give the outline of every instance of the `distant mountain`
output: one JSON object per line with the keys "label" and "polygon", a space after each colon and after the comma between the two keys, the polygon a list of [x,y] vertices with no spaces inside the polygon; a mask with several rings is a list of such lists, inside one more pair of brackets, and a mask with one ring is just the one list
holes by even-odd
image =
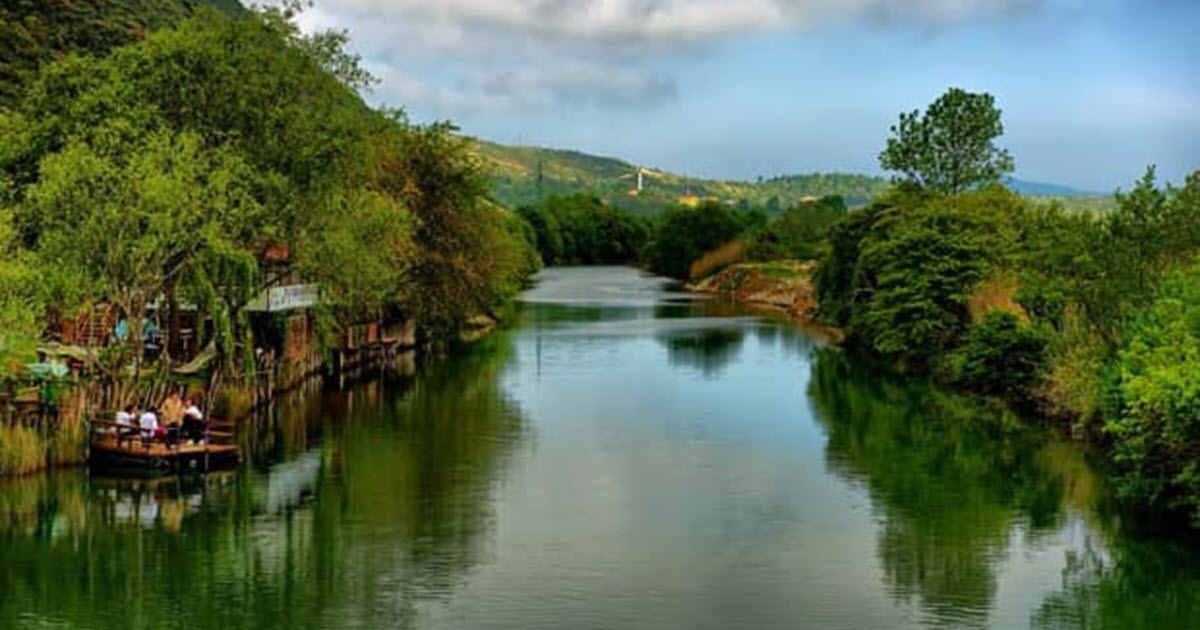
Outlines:
{"label": "distant mountain", "polygon": [[1108,196],[1104,193],[1084,191],[1061,185],[1049,183],[1027,181],[1015,178],[1007,177],[1004,182],[1006,186],[1023,195],[1045,197],[1091,197]]}
{"label": "distant mountain", "polygon": [[236,0],[5,0],[0,5],[0,108],[12,105],[43,64],[74,52],[86,55],[102,55],[119,46],[141,39],[150,31],[175,24],[201,7],[210,7],[232,14],[247,10]]}

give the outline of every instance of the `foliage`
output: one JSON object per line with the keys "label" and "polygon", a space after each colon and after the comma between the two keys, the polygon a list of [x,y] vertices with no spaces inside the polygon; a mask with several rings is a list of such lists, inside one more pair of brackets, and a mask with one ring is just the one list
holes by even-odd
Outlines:
{"label": "foliage", "polygon": [[415,126],[398,114],[369,110],[354,90],[371,82],[356,57],[344,51],[345,33],[302,34],[295,24],[295,2],[278,9],[261,9],[234,20],[210,13],[181,21],[176,29],[155,32],[104,57],[70,57],[45,67],[12,114],[0,119],[0,201],[13,208],[21,243],[54,270],[47,283],[57,309],[68,311],[89,300],[113,300],[127,313],[139,313],[147,302],[164,295],[171,304],[177,294],[199,305],[212,318],[214,338],[225,365],[252,360],[252,337],[244,307],[262,286],[294,280],[321,282],[337,316],[347,322],[386,315],[421,319],[431,338],[446,339],[466,317],[492,309],[533,265],[524,230],[489,203],[470,146],[447,125]]}
{"label": "foliage", "polygon": [[392,118],[394,130],[381,138],[382,148],[373,166],[375,185],[402,203],[415,216],[415,258],[408,275],[409,287],[401,306],[417,318],[426,345],[441,346],[473,315],[491,312],[513,293],[520,280],[515,277],[530,269],[533,244],[518,227],[497,225],[498,221],[506,221],[510,213],[486,201],[484,182],[470,142],[456,135],[449,123],[414,128],[398,115]]}
{"label": "foliage", "polygon": [[951,381],[973,391],[1015,400],[1027,400],[1028,393],[1044,372],[1048,340],[1036,329],[1020,321],[1015,314],[993,310],[966,332],[960,345],[948,358]]}
{"label": "foliage", "polygon": [[898,171],[909,181],[932,190],[948,193],[957,193],[974,187],[998,182],[1003,175],[1013,171],[1013,160],[1007,152],[995,146],[994,141],[1003,134],[1000,111],[995,105],[995,97],[986,93],[971,93],[959,88],[951,88],[930,105],[923,114],[917,110],[901,114],[898,124],[891,128],[892,135],[879,157],[881,166],[887,170]]}
{"label": "foliage", "polygon": [[19,374],[23,366],[36,358],[36,342],[39,331],[39,303],[42,293],[38,290],[39,278],[30,255],[18,249],[10,218],[5,212],[0,211],[0,383]]}
{"label": "foliage", "polygon": [[28,221],[40,227],[34,245],[44,263],[82,279],[90,300],[110,299],[131,317],[130,343],[141,343],[141,320],[137,317],[165,286],[183,277],[209,248],[223,248],[228,234],[236,233],[246,216],[258,216],[258,205],[244,183],[249,179],[245,163],[225,151],[204,151],[199,137],[191,133],[174,136],[160,132],[133,147],[92,147],[76,142],[43,160],[39,182],[28,189],[23,210]]}
{"label": "foliage", "polygon": [[595,196],[576,195],[567,197],[551,197],[538,205],[521,207],[518,212],[534,230],[539,251],[547,264],[621,264],[635,262],[648,238],[649,229],[646,221],[624,210],[607,205]]}
{"label": "foliage", "polygon": [[996,187],[948,198],[901,190],[872,208],[853,213],[831,233],[831,252],[816,277],[825,315],[836,325],[844,327],[851,338],[869,349],[912,367],[929,367],[931,359],[954,346],[970,321],[966,302],[973,288],[994,269],[1004,266],[1013,254],[1019,235],[1009,217],[1023,212],[1021,199],[1003,188]]}
{"label": "foliage", "polygon": [[34,78],[39,67],[70,53],[101,56],[118,47],[140,40],[151,30],[176,24],[199,9],[212,7],[232,15],[242,15],[246,10],[235,0],[93,0],[88,1],[40,0],[11,0],[0,6],[0,108],[17,102],[22,91]]}
{"label": "foliage", "polygon": [[1118,489],[1125,497],[1185,509],[1200,523],[1200,266],[1176,273],[1161,285],[1157,299],[1136,318],[1116,363],[1111,408],[1104,429],[1113,440],[1114,454],[1119,473]]}
{"label": "foliage", "polygon": [[325,289],[325,298],[340,315],[339,319],[350,323],[379,320],[382,316],[384,309],[402,299],[401,291],[414,256],[416,247],[412,240],[413,218],[407,209],[388,196],[368,191],[357,191],[333,200],[334,207],[328,209],[307,243],[299,248],[298,267],[304,275],[320,282]]}
{"label": "foliage", "polygon": [[721,204],[708,203],[695,207],[676,207],[668,210],[659,220],[654,227],[645,257],[651,269],[666,276],[683,279],[687,278],[691,264],[708,252],[740,236],[746,229],[753,217]]}
{"label": "foliage", "polygon": [[766,226],[756,238],[749,257],[759,260],[786,258],[809,260],[817,257],[832,227],[847,214],[847,210],[844,199],[839,196],[827,196],[817,200],[804,201],[788,208]]}
{"label": "foliage", "polygon": [[[508,146],[479,141],[476,146],[491,193],[497,200],[511,207],[536,206],[552,197],[597,196],[605,203],[638,214],[656,214],[678,203],[681,197],[689,193],[701,199],[743,204],[747,207],[767,208],[774,201],[776,214],[785,207],[826,196],[841,196],[853,204],[863,204],[887,190],[889,182],[883,177],[842,173],[817,173],[760,178],[755,182],[711,180],[701,179],[654,169],[644,169],[621,160],[576,152],[523,146]],[[636,196],[629,193],[636,188],[639,169],[643,176],[643,188]]]}

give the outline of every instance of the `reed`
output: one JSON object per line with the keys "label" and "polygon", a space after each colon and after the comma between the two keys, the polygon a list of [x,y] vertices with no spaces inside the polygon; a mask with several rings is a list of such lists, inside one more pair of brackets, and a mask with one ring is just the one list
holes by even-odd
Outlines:
{"label": "reed", "polygon": [[44,468],[46,463],[46,445],[35,429],[21,426],[1,426],[0,431],[0,476],[19,476],[31,474]]}
{"label": "reed", "polygon": [[709,252],[691,264],[689,272],[689,279],[697,280],[712,274],[732,264],[743,261],[747,250],[745,243],[738,238]]}

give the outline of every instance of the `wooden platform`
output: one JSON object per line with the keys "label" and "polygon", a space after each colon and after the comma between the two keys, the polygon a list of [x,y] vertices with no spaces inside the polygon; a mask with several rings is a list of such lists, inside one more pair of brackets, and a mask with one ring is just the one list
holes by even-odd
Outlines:
{"label": "wooden platform", "polygon": [[203,472],[236,466],[240,460],[240,447],[233,441],[234,433],[211,431],[208,439],[197,444],[186,440],[177,442],[161,439],[146,440],[139,436],[118,436],[115,425],[111,423],[95,423],[90,443],[89,465],[102,469],[140,473],[179,473],[191,471]]}

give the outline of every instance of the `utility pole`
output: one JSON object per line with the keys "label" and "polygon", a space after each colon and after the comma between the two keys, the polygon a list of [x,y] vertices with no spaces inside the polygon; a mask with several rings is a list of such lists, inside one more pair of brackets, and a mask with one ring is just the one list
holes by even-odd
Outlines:
{"label": "utility pole", "polygon": [[537,164],[536,187],[537,196],[540,203],[540,201],[544,200],[543,186],[544,180],[544,174],[543,169],[545,160],[539,159]]}

